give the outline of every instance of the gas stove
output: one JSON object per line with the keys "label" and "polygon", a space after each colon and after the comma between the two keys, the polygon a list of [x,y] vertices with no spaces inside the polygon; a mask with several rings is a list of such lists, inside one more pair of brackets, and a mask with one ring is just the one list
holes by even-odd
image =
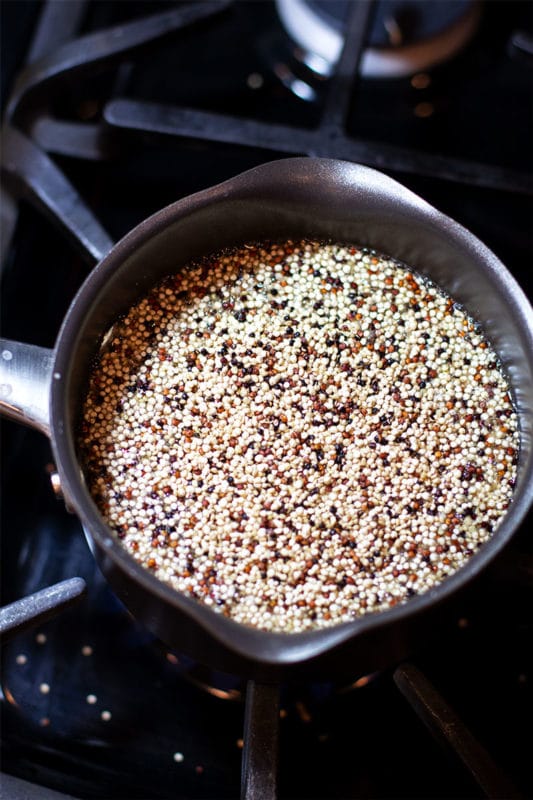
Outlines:
{"label": "gas stove", "polygon": [[[167,204],[272,159],[301,155],[343,158],[381,169],[463,224],[495,251],[531,298],[532,142],[532,5],[526,2],[438,3],[440,26],[427,19],[428,3],[352,2],[106,2],[52,0],[3,4],[3,176],[1,189],[3,336],[51,348],[66,310],[93,264],[134,225]],[[3,646],[2,713],[3,788],[5,797],[154,798],[231,798],[239,796],[244,739],[262,741],[261,721],[245,711],[246,688],[237,677],[213,672],[165,646],[134,621],[104,580],[83,537],[80,524],[55,495],[56,479],[49,442],[38,432],[3,422],[2,599],[4,606],[71,578],[65,609],[17,630]],[[507,798],[531,795],[532,685],[531,514],[506,552],[429,641],[422,642],[410,660],[376,675],[355,675],[349,684],[317,683],[282,686],[279,703],[278,790],[253,783],[254,755],[246,752],[242,796],[293,798]],[[370,53],[403,64],[406,48],[422,45],[426,56],[405,69],[371,69]],[[300,28],[311,19],[336,32],[337,50],[326,52]],[[459,36],[435,58],[434,45],[462,22]]]}

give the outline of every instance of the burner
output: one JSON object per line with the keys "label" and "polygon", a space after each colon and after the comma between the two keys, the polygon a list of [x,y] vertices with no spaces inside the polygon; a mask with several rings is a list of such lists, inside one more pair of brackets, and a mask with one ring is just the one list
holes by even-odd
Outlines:
{"label": "burner", "polygon": [[[428,69],[452,57],[467,43],[477,29],[480,16],[480,5],[472,0],[435,0],[431,3],[422,1],[382,0],[376,3],[368,38],[368,46],[363,52],[360,64],[360,75],[371,78],[390,78],[401,77]],[[340,56],[347,22],[353,5],[349,0],[276,0],[277,10],[285,29],[299,47],[297,58],[320,78],[328,77]],[[310,90],[304,99],[313,99]]]}
{"label": "burner", "polygon": [[[66,310],[95,260],[137,223],[162,207],[274,158],[300,154],[341,158],[372,166],[394,177],[485,241],[531,295],[531,76],[527,53],[531,48],[531,4],[498,0],[482,5],[472,2],[357,2],[288,0],[137,3],[47,0],[40,3],[4,3],[2,88],[7,113],[4,122],[1,259],[4,335],[51,348]],[[242,764],[246,797],[274,797],[275,787],[250,783],[279,773],[279,797],[347,798],[412,797],[533,797],[530,762],[532,674],[531,511],[508,553],[427,639],[414,642],[411,661],[361,678],[353,668],[353,686],[313,683],[260,685],[205,668],[160,643],[134,620],[113,594],[89,550],[76,517],[67,513],[49,483],[57,484],[48,440],[40,433],[3,421],[2,602],[0,633],[5,629],[0,690],[2,785],[6,796],[58,800],[66,797],[171,800],[238,797]],[[302,9],[321,26],[305,37],[301,18],[283,28],[281,19],[287,10]],[[319,49],[325,29],[338,37],[332,54]],[[426,52],[421,63],[405,59],[411,53]],[[381,55],[380,73],[371,65]],[[274,753],[279,741],[279,771]]]}
{"label": "burner", "polygon": [[[176,674],[207,694],[222,700],[244,702],[246,689],[246,680],[241,677],[213,669],[194,660],[182,653],[177,653],[169,649],[159,639],[153,639],[153,647],[173,668]],[[297,705],[303,703],[321,704],[339,695],[343,695],[357,690],[361,690],[383,676],[383,672],[375,672],[355,678],[349,681],[324,681],[291,685],[285,683],[282,688],[282,700],[288,705]]]}

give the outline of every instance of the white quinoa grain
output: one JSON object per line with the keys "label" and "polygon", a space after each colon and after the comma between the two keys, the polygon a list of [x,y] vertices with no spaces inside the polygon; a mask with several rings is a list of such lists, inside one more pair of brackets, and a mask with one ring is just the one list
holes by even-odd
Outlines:
{"label": "white quinoa grain", "polygon": [[293,632],[336,624],[401,603],[431,588],[459,569],[494,532],[512,496],[519,441],[517,420],[506,381],[495,353],[474,321],[442,290],[394,260],[360,248],[307,241],[245,247],[209,258],[167,279],[133,307],[112,329],[92,374],[81,426],[80,449],[89,488],[107,523],[133,556],[162,580],[240,622],[265,629]]}

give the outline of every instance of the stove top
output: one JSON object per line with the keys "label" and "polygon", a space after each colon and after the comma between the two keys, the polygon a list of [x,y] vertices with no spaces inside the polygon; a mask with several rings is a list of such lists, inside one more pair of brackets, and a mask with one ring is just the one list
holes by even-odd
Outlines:
{"label": "stove top", "polygon": [[[52,1],[2,4],[4,133],[1,225],[3,336],[51,348],[67,307],[98,256],[145,217],[167,204],[273,158],[296,154],[342,157],[382,169],[471,230],[497,253],[531,298],[532,142],[532,3],[494,2],[478,5],[478,25],[462,48],[446,61],[403,76],[373,77],[358,69],[359,55],[381,19],[381,3],[350,2],[344,28],[347,44],[336,63],[321,71],[285,28],[276,2],[195,3]],[[8,603],[75,575],[84,579],[88,592],[74,607],[11,638],[3,647],[2,712],[3,786],[7,797],[46,796],[48,791],[83,798],[232,798],[239,795],[244,723],[244,688],[235,676],[214,674],[167,648],[137,624],[114,595],[95,564],[76,519],[54,495],[50,479],[54,472],[49,444],[41,434],[4,421],[2,457],[2,603]],[[429,642],[422,643],[410,661],[375,676],[353,675],[353,685],[306,684],[281,687],[279,798],[463,798],[530,796],[533,786],[529,757],[533,730],[531,709],[531,514],[507,552]]]}

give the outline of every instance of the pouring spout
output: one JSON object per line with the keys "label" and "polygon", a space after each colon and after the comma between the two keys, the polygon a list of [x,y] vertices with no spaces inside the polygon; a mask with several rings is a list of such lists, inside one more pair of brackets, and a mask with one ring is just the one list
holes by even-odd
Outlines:
{"label": "pouring spout", "polygon": [[49,402],[53,363],[53,351],[47,348],[0,339],[0,413],[17,421],[35,428],[50,437]]}

